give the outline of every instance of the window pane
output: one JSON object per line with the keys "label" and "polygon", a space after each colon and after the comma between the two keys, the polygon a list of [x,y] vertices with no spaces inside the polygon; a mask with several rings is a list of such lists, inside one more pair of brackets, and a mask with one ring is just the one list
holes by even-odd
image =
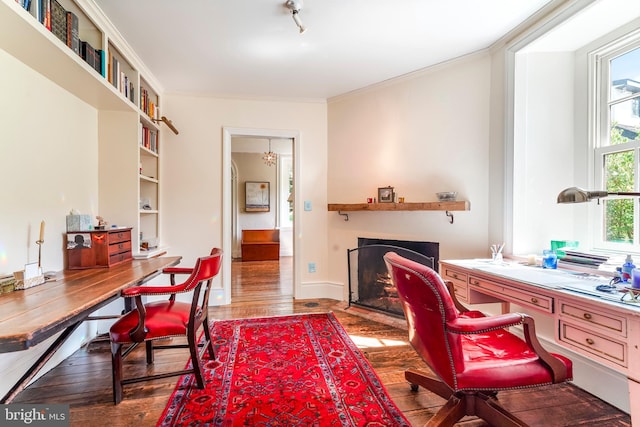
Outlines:
{"label": "window pane", "polygon": [[605,200],[605,233],[604,240],[608,242],[625,243],[633,243],[633,234],[634,204],[632,199],[616,199],[612,200]]}
{"label": "window pane", "polygon": [[640,98],[631,99],[615,104],[610,107],[610,115],[611,125],[610,144],[612,145],[624,143],[633,140],[640,139]]}
{"label": "window pane", "polygon": [[[634,204],[633,199],[613,199],[605,201],[605,230],[603,238],[606,242],[633,243],[634,221]],[[605,187],[608,192],[634,192],[634,152],[631,150],[619,152],[605,155]]]}
{"label": "window pane", "polygon": [[627,151],[624,151],[605,155],[604,164],[605,162],[605,187],[608,192],[634,192],[634,154],[632,150]]}
{"label": "window pane", "polygon": [[640,91],[640,47],[617,57],[610,61],[610,100],[614,100],[629,96]]}

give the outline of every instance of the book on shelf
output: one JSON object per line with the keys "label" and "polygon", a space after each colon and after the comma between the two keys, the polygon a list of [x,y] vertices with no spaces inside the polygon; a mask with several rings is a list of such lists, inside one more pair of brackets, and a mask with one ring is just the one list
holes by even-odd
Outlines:
{"label": "book on shelf", "polygon": [[56,0],[51,0],[51,32],[66,45],[67,41],[67,22],[66,9]]}
{"label": "book on shelf", "polygon": [[51,0],[38,0],[41,1],[41,23],[49,30],[51,30]]}
{"label": "book on shelf", "polygon": [[67,11],[66,14],[66,29],[67,27],[66,36],[66,42],[67,46],[73,50],[76,54],[80,55],[78,22],[78,18],[73,12]]}
{"label": "book on shelf", "polygon": [[98,73],[102,75],[103,64],[103,60],[104,54],[103,56],[103,51],[99,49],[94,49],[94,68]]}

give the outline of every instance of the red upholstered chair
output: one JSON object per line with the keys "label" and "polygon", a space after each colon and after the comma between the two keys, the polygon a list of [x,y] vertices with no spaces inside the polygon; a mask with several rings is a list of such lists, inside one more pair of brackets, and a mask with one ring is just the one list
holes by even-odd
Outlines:
{"label": "red upholstered chair", "polygon": [[[405,372],[405,377],[415,391],[421,386],[443,397],[447,402],[425,426],[451,426],[466,415],[475,415],[496,426],[525,426],[527,425],[501,406],[496,397],[500,390],[529,388],[572,380],[572,364],[570,360],[562,356],[549,353],[541,346],[536,336],[533,319],[525,314],[512,313],[486,317],[478,311],[468,311],[461,304],[456,308],[456,301],[439,275],[431,268],[404,258],[393,252],[388,252],[384,257],[388,269],[401,301],[408,325],[410,342],[435,376],[422,371],[410,369]],[[508,332],[506,328],[522,324],[525,339]]]}
{"label": "red upholstered chair", "polygon": [[[193,268],[189,269],[189,276],[183,283],[164,286],[140,286],[128,288],[122,291],[122,297],[135,298],[135,309],[126,314],[114,323],[110,329],[113,377],[113,391],[114,403],[118,404],[122,399],[122,389],[124,385],[142,381],[162,378],[189,373],[194,373],[199,388],[204,388],[202,357],[207,350],[212,360],[215,356],[208,326],[208,301],[213,278],[220,272],[222,251],[216,248],[210,256],[199,258]],[[123,378],[123,359],[139,344],[144,342],[146,346],[147,364],[153,363],[154,340],[164,339],[177,336],[186,336],[188,344],[179,344],[155,346],[156,349],[181,347],[190,349],[192,368],[183,370],[131,378]],[[144,304],[142,300],[143,296],[156,296],[169,295],[168,299]],[[190,303],[176,301],[175,294],[193,292]],[[198,346],[198,332],[201,326],[204,333],[204,342]],[[177,274],[187,272],[173,270],[166,273]]]}

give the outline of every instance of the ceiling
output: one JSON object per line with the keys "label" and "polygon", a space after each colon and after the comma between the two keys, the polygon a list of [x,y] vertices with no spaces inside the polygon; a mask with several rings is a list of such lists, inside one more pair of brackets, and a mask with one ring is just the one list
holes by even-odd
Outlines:
{"label": "ceiling", "polygon": [[487,48],[547,4],[549,0],[305,0],[299,16],[307,31],[301,35],[283,0],[95,0],[162,85],[166,92],[221,96],[296,99],[326,99],[409,73],[470,53]]}

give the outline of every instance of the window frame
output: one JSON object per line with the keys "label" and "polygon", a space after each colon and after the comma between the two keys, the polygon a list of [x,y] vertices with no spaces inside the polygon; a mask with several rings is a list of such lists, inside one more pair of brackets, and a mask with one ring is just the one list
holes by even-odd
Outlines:
{"label": "window frame", "polygon": [[[640,141],[636,140],[614,145],[609,145],[610,135],[610,112],[612,106],[634,98],[628,97],[610,100],[610,63],[613,59],[640,48],[640,30],[617,39],[590,54],[590,64],[592,71],[589,79],[592,93],[590,97],[592,131],[591,144],[593,156],[593,164],[592,173],[595,189],[605,189],[604,173],[605,164],[604,159],[607,154],[634,150],[634,192],[640,191]],[[604,239],[605,231],[605,203],[601,202],[597,203],[590,227],[592,244],[593,248],[612,251],[640,253],[640,197],[623,197],[613,196],[619,198],[633,199],[634,203],[634,221],[633,244],[609,242]]]}

